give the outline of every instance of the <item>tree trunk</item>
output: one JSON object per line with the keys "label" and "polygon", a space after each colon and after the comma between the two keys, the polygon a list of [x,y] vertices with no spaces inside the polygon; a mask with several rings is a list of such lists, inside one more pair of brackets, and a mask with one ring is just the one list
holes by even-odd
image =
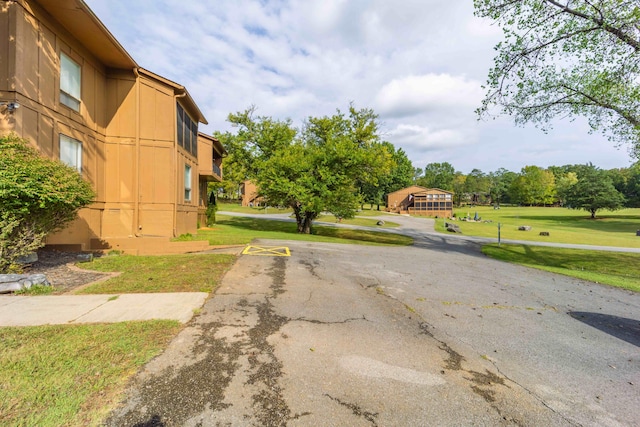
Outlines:
{"label": "tree trunk", "polygon": [[302,233],[305,234],[311,234],[311,230],[312,220],[309,216],[305,216]]}
{"label": "tree trunk", "polygon": [[594,209],[592,209],[590,210],[591,214],[591,219],[595,219],[596,217],[596,210]]}
{"label": "tree trunk", "polygon": [[311,234],[311,228],[313,220],[318,216],[314,213],[305,212],[301,212],[300,206],[296,205],[292,205],[293,210],[296,218],[297,228],[297,232],[301,234]]}

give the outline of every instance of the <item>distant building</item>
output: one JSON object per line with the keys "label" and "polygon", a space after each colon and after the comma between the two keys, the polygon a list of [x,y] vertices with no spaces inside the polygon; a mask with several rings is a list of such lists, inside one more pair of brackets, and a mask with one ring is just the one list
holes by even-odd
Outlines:
{"label": "distant building", "polygon": [[242,206],[253,207],[260,206],[264,201],[263,197],[259,196],[258,192],[258,188],[254,182],[250,180],[245,180],[241,185]]}
{"label": "distant building", "polygon": [[74,167],[91,183],[97,194],[94,203],[80,211],[78,220],[62,231],[48,237],[47,243],[83,250],[109,247],[109,242],[119,239],[152,236],[172,237],[194,232],[208,202],[206,182],[222,180],[221,160],[225,150],[217,140],[198,131],[198,125],[207,121],[185,87],[140,67],[82,0],[15,0],[0,2],[0,134],[14,132],[39,148],[42,153]]}
{"label": "distant building", "polygon": [[453,193],[448,191],[432,188],[427,188],[415,185],[388,194],[386,211],[390,212],[417,215],[444,217],[451,217],[453,214]]}

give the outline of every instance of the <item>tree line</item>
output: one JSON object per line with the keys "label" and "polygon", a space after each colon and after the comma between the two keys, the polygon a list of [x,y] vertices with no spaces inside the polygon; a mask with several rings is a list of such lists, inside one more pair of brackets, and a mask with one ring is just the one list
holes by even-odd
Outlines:
{"label": "tree line", "polygon": [[458,171],[448,162],[427,164],[424,169],[417,168],[414,175],[416,184],[426,187],[433,187],[454,192],[454,202],[459,206],[464,203],[485,204],[498,205],[502,203],[532,206],[560,206],[588,210],[594,218],[598,209],[616,210],[625,207],[640,207],[640,161],[630,167],[606,170],[600,169],[592,164],[555,166],[544,168],[532,165],[523,167],[518,173],[502,168],[487,174],[476,168],[466,175]]}

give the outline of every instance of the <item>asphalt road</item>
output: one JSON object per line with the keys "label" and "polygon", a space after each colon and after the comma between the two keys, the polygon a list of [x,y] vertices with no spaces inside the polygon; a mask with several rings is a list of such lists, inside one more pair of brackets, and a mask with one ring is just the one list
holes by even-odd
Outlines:
{"label": "asphalt road", "polygon": [[289,247],[290,256],[277,256],[278,249],[241,256],[216,293],[168,349],[140,372],[122,407],[110,415],[106,424],[116,426],[449,426],[487,425],[550,426],[640,426],[640,295],[492,260],[480,254],[478,243],[430,233],[425,222],[416,222],[409,232],[417,238],[415,246],[398,248],[273,241],[256,242],[256,247]]}

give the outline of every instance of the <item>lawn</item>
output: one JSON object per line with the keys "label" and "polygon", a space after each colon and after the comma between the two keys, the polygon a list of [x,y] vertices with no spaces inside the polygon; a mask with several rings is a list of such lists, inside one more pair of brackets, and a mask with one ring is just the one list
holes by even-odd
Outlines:
{"label": "lawn", "polygon": [[[373,245],[409,245],[413,243],[413,238],[390,233],[342,228],[318,225],[313,226],[313,234],[309,235],[297,233],[295,222],[288,222],[247,217],[233,217],[222,215],[217,215],[217,223],[211,228],[199,230],[197,235],[190,237],[197,240],[208,240],[211,245],[237,245],[248,244],[255,238],[322,242]],[[376,221],[369,219],[372,223]]]}
{"label": "lawn", "polygon": [[242,206],[240,202],[235,203],[225,202],[219,202],[217,206],[219,211],[236,212],[240,213],[257,214],[270,214],[293,213],[292,209],[288,208],[264,207],[266,206],[254,207],[248,207]]}
{"label": "lawn", "polygon": [[582,250],[523,245],[503,245],[492,244],[482,247],[482,252],[493,258],[582,279],[589,281],[640,292],[640,254],[632,253]]}
{"label": "lawn", "polygon": [[1,426],[79,426],[96,425],[117,402],[129,378],[142,366],[161,352],[181,328],[177,321],[149,321],[145,322],[127,322],[105,325],[71,325],[0,328],[0,422]]}
{"label": "lawn", "polygon": [[[640,237],[636,236],[636,231],[640,229],[640,209],[627,209],[613,212],[603,211],[599,212],[597,220],[590,219],[588,212],[557,207],[502,207],[498,210],[484,206],[455,209],[455,214],[458,218],[469,215],[472,219],[477,212],[483,222],[472,222],[456,221],[463,234],[475,236],[497,238],[497,224],[501,223],[501,238],[508,240],[521,240],[609,246],[629,247],[640,248]],[[444,220],[440,219],[436,221],[436,230],[444,232]],[[519,231],[517,227],[526,225],[531,226],[532,231]],[[540,231],[549,231],[549,236],[539,236]]]}
{"label": "lawn", "polygon": [[119,275],[103,282],[97,283],[75,292],[81,294],[110,294],[133,293],[174,292],[212,292],[225,274],[235,261],[235,256],[223,254],[203,254],[197,255],[188,254],[184,255],[150,256],[111,255],[94,259],[91,263],[78,264],[79,267],[102,272],[123,272]]}

